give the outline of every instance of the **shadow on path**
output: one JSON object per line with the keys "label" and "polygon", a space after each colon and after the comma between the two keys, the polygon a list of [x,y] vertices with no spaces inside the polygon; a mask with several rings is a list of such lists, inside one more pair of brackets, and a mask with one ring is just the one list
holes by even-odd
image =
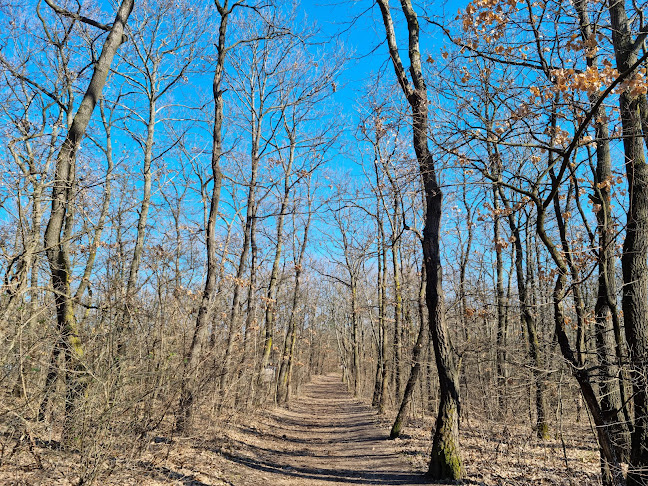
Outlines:
{"label": "shadow on path", "polygon": [[[268,484],[299,486],[347,484],[397,486],[430,484],[423,474],[414,472],[406,460],[396,452],[395,446],[379,428],[375,410],[351,397],[338,375],[315,376],[312,382],[305,386],[300,397],[292,402],[289,409],[279,408],[269,411],[258,429],[253,427],[241,429],[245,436],[242,440],[233,439],[234,448],[220,452],[233,462],[262,473]],[[253,481],[247,481],[243,484],[260,484]]]}

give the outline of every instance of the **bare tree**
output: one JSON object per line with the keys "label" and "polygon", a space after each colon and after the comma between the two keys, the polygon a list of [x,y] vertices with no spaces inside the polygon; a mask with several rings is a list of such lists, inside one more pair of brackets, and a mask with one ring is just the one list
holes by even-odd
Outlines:
{"label": "bare tree", "polygon": [[428,147],[428,105],[427,90],[422,70],[419,42],[419,28],[418,19],[411,2],[407,0],[401,0],[402,11],[406,17],[409,39],[410,82],[400,57],[394,25],[388,1],[379,0],[390,55],[397,79],[412,110],[413,145],[419,164],[426,200],[425,228],[423,234],[423,251],[427,277],[426,290],[426,301],[428,309],[430,330],[434,345],[437,370],[439,374],[441,400],[438,413],[428,474],[434,479],[458,479],[463,475],[459,445],[459,416],[460,406],[458,373],[445,320],[440,253],[440,225],[442,206],[442,193],[438,183],[433,159]]}
{"label": "bare tree", "polygon": [[187,4],[147,1],[140,6],[134,20],[140,28],[133,32],[132,41],[124,57],[124,68],[119,72],[133,92],[141,94],[144,99],[144,107],[125,105],[131,117],[145,126],[145,133],[141,134],[129,123],[125,127],[140,147],[143,155],[142,174],[143,185],[137,220],[135,242],[123,296],[124,309],[117,331],[118,341],[116,352],[118,361],[123,358],[126,336],[129,328],[138,287],[138,281],[147,231],[148,217],[151,204],[153,173],[153,163],[171,149],[177,142],[177,135],[170,133],[170,140],[165,140],[167,147],[161,146],[162,136],[156,132],[171,104],[165,98],[169,98],[175,87],[182,85],[197,58],[198,41],[203,34],[204,24],[196,29],[197,19],[202,17],[201,11]]}
{"label": "bare tree", "polygon": [[[120,4],[114,21],[109,29],[109,33],[95,67],[87,89],[57,156],[54,183],[52,187],[52,206],[44,237],[44,243],[51,270],[54,291],[58,326],[66,363],[66,406],[64,430],[64,442],[71,444],[74,438],[74,415],[78,401],[84,391],[83,348],[79,337],[70,285],[70,268],[67,237],[63,233],[74,202],[75,163],[76,155],[84,136],[97,102],[100,98],[116,51],[125,39],[124,35],[127,20],[133,8],[134,0],[123,0]],[[50,2],[46,2],[59,14],[68,15]]]}
{"label": "bare tree", "polygon": [[227,54],[236,44],[228,44],[227,31],[229,18],[233,11],[242,5],[238,0],[234,2],[215,0],[215,5],[220,18],[216,46],[217,54],[212,87],[214,103],[214,116],[212,136],[213,140],[211,154],[212,188],[210,199],[208,218],[206,227],[207,271],[194,331],[191,343],[186,353],[185,358],[186,367],[184,373],[187,379],[183,380],[176,419],[176,430],[185,431],[189,425],[192,416],[197,374],[200,370],[200,363],[203,358],[202,349],[208,329],[207,324],[211,302],[216,284],[218,272],[218,263],[216,259],[216,222],[223,178],[220,164],[223,151],[223,142],[222,137],[224,113],[223,81],[225,72],[225,63]]}

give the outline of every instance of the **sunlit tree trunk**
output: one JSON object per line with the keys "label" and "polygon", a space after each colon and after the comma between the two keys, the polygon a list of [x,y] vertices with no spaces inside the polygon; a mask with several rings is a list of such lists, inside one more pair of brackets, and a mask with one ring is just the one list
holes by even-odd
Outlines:
{"label": "sunlit tree trunk", "polygon": [[276,309],[277,292],[279,272],[283,245],[284,221],[285,216],[288,206],[291,188],[291,178],[292,168],[295,156],[296,144],[295,133],[287,129],[290,146],[289,151],[288,160],[285,168],[284,181],[284,190],[277,221],[277,230],[276,234],[277,240],[271,273],[268,287],[266,309],[264,336],[264,350],[261,365],[261,370],[266,367],[269,361],[272,347]]}
{"label": "sunlit tree trunk", "polygon": [[57,157],[52,194],[52,206],[44,238],[44,244],[51,271],[58,330],[65,359],[66,403],[63,430],[63,442],[71,446],[76,434],[74,432],[76,407],[87,385],[87,378],[82,361],[83,355],[83,348],[74,310],[74,304],[71,294],[71,272],[68,245],[63,233],[74,201],[75,162],[79,147],[84,137],[95,107],[101,96],[114,57],[124,38],[124,30],[129,16],[133,8],[134,0],[122,0],[113,23],[100,55],[95,65],[89,85],[81,102]]}
{"label": "sunlit tree trunk", "polygon": [[422,71],[419,43],[419,29],[417,16],[409,0],[401,0],[401,6],[407,22],[409,37],[409,70],[413,85],[409,81],[401,60],[388,0],[378,0],[381,11],[391,58],[397,79],[412,110],[413,145],[418,161],[425,194],[426,212],[423,239],[423,252],[427,275],[426,300],[440,386],[440,400],[428,473],[433,479],[457,479],[464,475],[459,448],[459,374],[450,342],[450,336],[446,324],[440,253],[440,225],[442,209],[442,193],[438,183],[433,159],[428,147],[428,105],[427,90]]}
{"label": "sunlit tree trunk", "polygon": [[191,422],[197,383],[197,378],[202,357],[202,349],[208,329],[207,325],[210,312],[210,305],[217,279],[218,269],[218,264],[216,260],[216,222],[223,178],[220,166],[220,161],[223,149],[222,134],[224,111],[224,103],[222,86],[225,67],[225,60],[228,49],[226,45],[228,17],[237,3],[231,6],[227,0],[222,5],[217,0],[216,4],[220,19],[217,45],[217,60],[212,83],[212,91],[214,102],[214,120],[212,132],[212,143],[211,166],[213,179],[208,218],[206,228],[207,272],[195,326],[190,346],[185,355],[185,367],[184,372],[185,378],[182,382],[175,427],[179,431],[186,431]]}

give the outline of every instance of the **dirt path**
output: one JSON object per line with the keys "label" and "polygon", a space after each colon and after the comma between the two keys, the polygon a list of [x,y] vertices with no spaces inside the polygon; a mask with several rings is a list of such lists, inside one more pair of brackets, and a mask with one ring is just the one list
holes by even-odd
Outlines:
{"label": "dirt path", "polygon": [[[426,483],[421,473],[427,466],[433,417],[413,419],[407,429],[407,436],[396,442],[387,440],[388,427],[379,424],[375,411],[351,397],[337,375],[315,377],[313,382],[303,387],[301,397],[291,402],[290,409],[276,408],[241,417],[238,412],[215,419],[206,413],[192,436],[152,437],[145,450],[138,449],[142,443],[124,444],[123,455],[108,459],[100,454],[98,460],[53,448],[44,441],[31,445],[5,447],[4,462],[0,466],[0,485],[70,486],[79,484],[80,472],[93,473],[95,466],[102,466],[95,483],[104,486],[255,486],[416,485]],[[484,422],[475,425],[463,424],[462,445],[467,477],[462,484],[489,486],[512,484],[534,486],[543,485],[600,485],[599,455],[597,445],[587,423],[567,425],[560,440],[539,441],[527,424]],[[135,458],[127,457],[132,450],[142,451]]]}
{"label": "dirt path", "polygon": [[223,452],[229,460],[239,464],[238,478],[232,478],[231,483],[236,486],[268,485],[287,486],[328,486],[353,484],[366,485],[409,485],[424,484],[422,475],[413,471],[412,467],[403,456],[398,455],[394,443],[386,440],[387,432],[378,427],[375,412],[369,407],[352,398],[337,375],[316,376],[311,383],[304,386],[300,397],[292,402],[289,410],[278,408],[269,412],[256,427],[241,429],[240,435],[231,437],[232,443]]}

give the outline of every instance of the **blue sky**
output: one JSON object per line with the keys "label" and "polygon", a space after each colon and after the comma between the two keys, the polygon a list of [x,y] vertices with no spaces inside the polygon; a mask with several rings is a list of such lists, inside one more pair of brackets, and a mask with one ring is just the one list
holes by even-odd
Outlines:
{"label": "blue sky", "polygon": [[[372,1],[303,0],[300,5],[306,15],[321,28],[323,36],[336,37],[342,40],[354,56],[342,78],[341,98],[350,101],[357,97],[356,90],[366,83],[372,74],[386,71],[391,76],[392,70],[384,41],[384,30],[378,6]],[[463,8],[468,4],[468,0],[452,0],[444,2],[429,3],[425,2],[415,4],[420,17],[420,25],[422,34],[420,39],[422,50],[435,56],[442,44],[443,40],[440,31],[425,22],[424,17],[430,15],[448,18],[454,18],[458,9]],[[392,9],[401,48],[406,59],[407,33],[400,11],[400,2],[392,0]]]}
{"label": "blue sky", "polygon": [[[336,38],[348,50],[351,58],[338,80],[338,90],[335,100],[346,116],[352,119],[348,125],[352,129],[357,126],[358,112],[362,110],[363,99],[367,86],[375,82],[376,76],[384,77],[384,83],[396,82],[384,39],[384,29],[379,8],[374,1],[303,0],[300,7],[309,20],[319,26],[321,33],[321,41],[326,42]],[[459,8],[463,8],[468,4],[468,0],[452,0],[445,2],[428,3],[422,2],[415,5],[420,17],[421,34],[420,43],[425,59],[429,53],[433,57],[437,57],[445,41],[440,31],[424,20],[425,15],[433,15],[449,19],[454,17]],[[400,2],[392,0],[391,5],[404,63],[407,67],[407,32],[400,8]],[[353,167],[347,168],[355,175],[362,176],[361,171]],[[401,98],[403,94],[395,90],[394,96]],[[428,84],[435,82],[428,79]]]}

